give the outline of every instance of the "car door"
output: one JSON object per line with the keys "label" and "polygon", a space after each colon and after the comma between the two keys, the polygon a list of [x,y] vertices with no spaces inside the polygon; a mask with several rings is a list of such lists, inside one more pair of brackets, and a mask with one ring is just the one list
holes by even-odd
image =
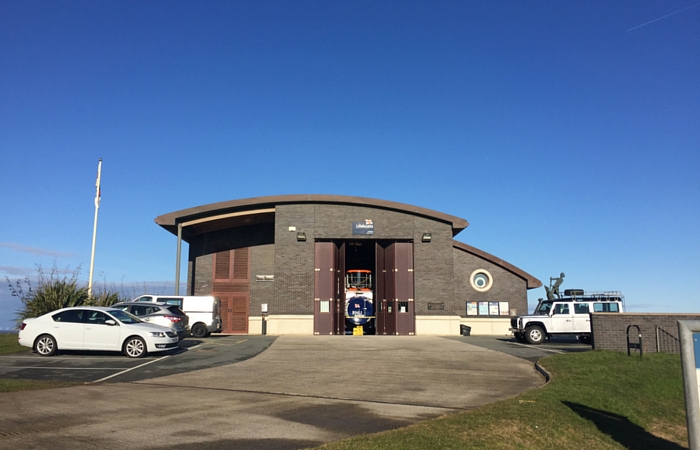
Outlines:
{"label": "car door", "polygon": [[552,329],[547,331],[555,333],[572,333],[574,330],[572,305],[569,303],[555,303],[552,312],[551,320],[552,322]]}
{"label": "car door", "polygon": [[71,350],[83,349],[83,338],[84,330],[83,317],[86,311],[81,309],[70,309],[59,313],[52,316],[53,321],[52,326],[52,333],[57,343],[58,349]]}
{"label": "car door", "polygon": [[586,332],[590,332],[590,312],[588,303],[574,303],[574,331]]}
{"label": "car door", "polygon": [[[85,319],[84,348],[87,350],[98,350],[121,351],[120,329],[119,323],[110,316],[101,311],[87,311],[87,316]],[[111,325],[106,323],[108,319],[117,323]]]}

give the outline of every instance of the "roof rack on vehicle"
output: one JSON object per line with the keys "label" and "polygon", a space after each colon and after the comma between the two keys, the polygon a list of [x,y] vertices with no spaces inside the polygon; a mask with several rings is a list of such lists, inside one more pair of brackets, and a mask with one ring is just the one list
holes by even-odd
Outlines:
{"label": "roof rack on vehicle", "polygon": [[574,301],[620,301],[624,303],[624,297],[621,291],[585,291],[581,289],[568,289],[564,291],[564,295]]}

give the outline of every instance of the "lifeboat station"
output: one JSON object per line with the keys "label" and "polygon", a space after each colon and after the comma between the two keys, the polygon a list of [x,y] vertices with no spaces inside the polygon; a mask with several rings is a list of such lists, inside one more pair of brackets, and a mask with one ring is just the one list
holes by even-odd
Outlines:
{"label": "lifeboat station", "polygon": [[176,280],[180,280],[180,258],[183,240],[188,244],[187,292],[175,292],[180,295],[215,295],[221,300],[222,332],[230,334],[311,335],[411,335],[508,334],[510,317],[527,313],[527,290],[543,286],[539,280],[521,269],[491,254],[453,239],[469,225],[464,219],[417,206],[370,198],[330,195],[283,195],[235,200],[199,206],[162,215],[155,219],[156,223],[177,237]]}

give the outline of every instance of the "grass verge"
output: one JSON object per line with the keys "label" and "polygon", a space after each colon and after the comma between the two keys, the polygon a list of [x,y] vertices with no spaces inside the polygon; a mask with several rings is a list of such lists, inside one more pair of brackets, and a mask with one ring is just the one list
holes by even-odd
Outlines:
{"label": "grass verge", "polygon": [[[6,379],[0,378],[0,392],[8,392],[29,390],[46,389],[76,385],[82,383],[71,383],[50,381],[34,380]],[[31,349],[19,345],[16,333],[0,333],[0,355],[21,353],[24,352],[29,353]]]}
{"label": "grass verge", "polygon": [[678,450],[688,446],[680,355],[646,354],[642,359],[621,353],[601,351],[557,355],[541,360],[541,364],[552,376],[552,381],[542,388],[470,411],[423,422],[401,429],[370,435],[361,436],[319,447],[326,450],[367,449],[529,449],[587,450],[632,448],[637,449]]}

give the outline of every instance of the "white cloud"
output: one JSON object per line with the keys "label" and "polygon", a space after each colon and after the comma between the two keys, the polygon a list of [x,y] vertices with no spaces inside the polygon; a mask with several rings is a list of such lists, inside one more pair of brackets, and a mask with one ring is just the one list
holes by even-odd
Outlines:
{"label": "white cloud", "polygon": [[15,266],[0,266],[0,274],[7,275],[7,276],[24,278],[25,277],[30,276],[36,273],[36,268],[31,268]]}
{"label": "white cloud", "polygon": [[21,245],[16,243],[8,242],[0,242],[0,247],[3,247],[15,252],[24,253],[28,253],[37,256],[62,257],[70,257],[74,256],[74,253],[68,252],[62,252],[50,250],[34,247],[29,247]]}

